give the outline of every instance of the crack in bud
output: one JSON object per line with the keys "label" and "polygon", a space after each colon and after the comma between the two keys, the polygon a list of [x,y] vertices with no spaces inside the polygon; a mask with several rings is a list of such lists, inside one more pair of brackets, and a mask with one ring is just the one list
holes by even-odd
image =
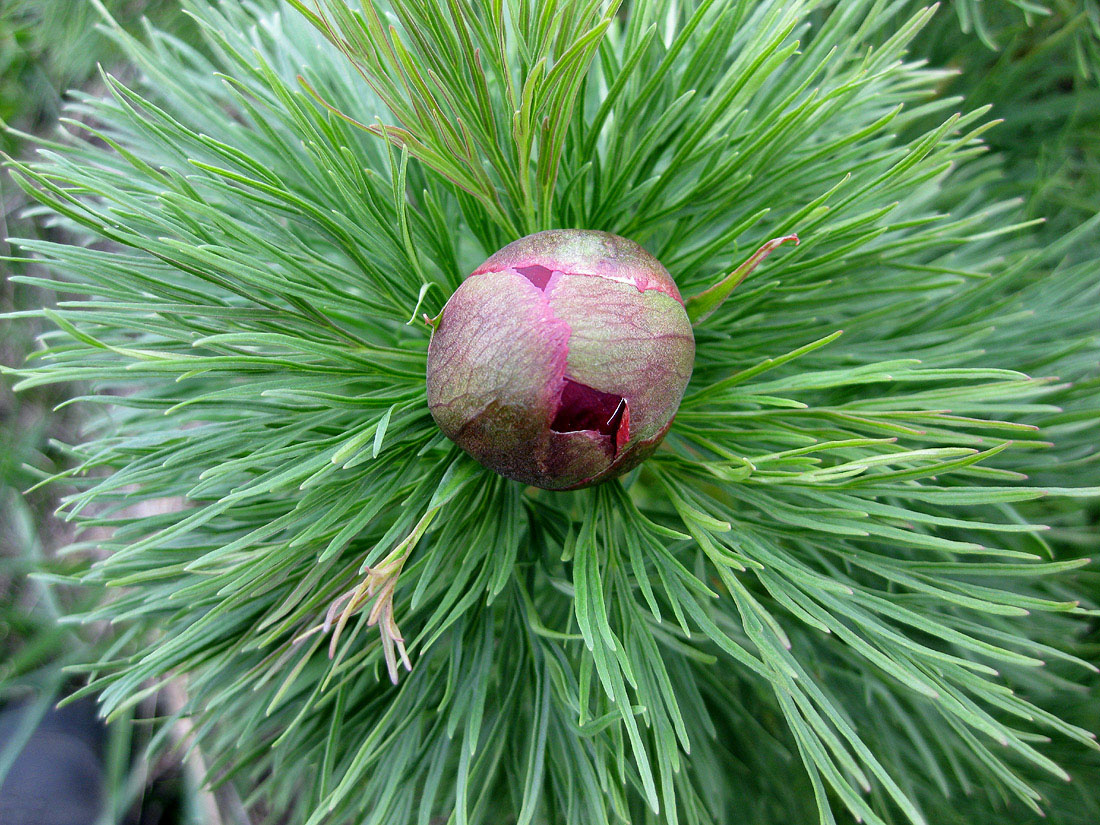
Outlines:
{"label": "crack in bud", "polygon": [[623,397],[612,393],[605,393],[565,377],[559,406],[551,425],[551,431],[562,433],[581,431],[594,431],[608,437],[611,443],[613,456],[629,438],[629,411],[627,402]]}
{"label": "crack in bud", "polygon": [[527,278],[536,288],[545,291],[550,279],[552,275],[552,270],[544,266],[538,264],[515,268],[515,271]]}

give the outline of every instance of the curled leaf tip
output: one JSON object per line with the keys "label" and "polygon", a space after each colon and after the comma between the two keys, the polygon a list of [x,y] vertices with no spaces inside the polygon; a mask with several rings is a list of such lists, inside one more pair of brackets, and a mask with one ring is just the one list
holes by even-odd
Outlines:
{"label": "curled leaf tip", "polygon": [[747,260],[718,282],[702,292],[685,300],[685,307],[693,326],[697,326],[719,308],[739,284],[774,250],[785,243],[792,242],[797,246],[800,242],[798,236],[794,233],[769,240],[756,250]]}

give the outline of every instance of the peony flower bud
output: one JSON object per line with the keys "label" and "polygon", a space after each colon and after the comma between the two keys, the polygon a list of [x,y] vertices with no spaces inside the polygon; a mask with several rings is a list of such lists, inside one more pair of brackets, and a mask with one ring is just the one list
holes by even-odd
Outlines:
{"label": "peony flower bud", "polygon": [[480,463],[511,479],[549,489],[571,489],[599,483],[635,467],[655,449],[671,425],[689,379],[694,361],[694,336],[680,293],[666,268],[633,241],[600,231],[552,230],[524,237],[504,247],[479,266],[452,295],[436,323],[428,350],[427,395],[430,412],[442,431]]}

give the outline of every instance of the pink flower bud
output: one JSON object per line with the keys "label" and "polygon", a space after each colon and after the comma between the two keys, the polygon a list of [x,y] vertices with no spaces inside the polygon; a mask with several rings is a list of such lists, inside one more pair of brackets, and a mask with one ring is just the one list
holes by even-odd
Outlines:
{"label": "pink flower bud", "polygon": [[630,470],[651,454],[669,429],[689,379],[694,361],[694,336],[679,291],[666,269],[635,242],[600,231],[552,230],[521,238],[494,254],[465,280],[447,302],[430,341],[427,365],[427,396],[431,414],[442,431],[480,463],[511,479],[549,489],[571,489],[595,484]]}

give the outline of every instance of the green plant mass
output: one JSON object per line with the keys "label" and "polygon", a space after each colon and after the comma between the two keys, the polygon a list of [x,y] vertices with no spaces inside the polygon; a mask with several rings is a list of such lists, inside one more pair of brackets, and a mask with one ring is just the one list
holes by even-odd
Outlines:
{"label": "green plant mass", "polygon": [[[1051,164],[1059,186],[1033,199],[1004,172],[1025,167],[1030,139],[991,153],[998,116],[951,67],[924,56],[965,54],[973,20],[904,3],[775,0],[365,0],[186,4],[204,38],[201,48],[152,29],[141,39],[113,29],[141,79],[74,97],[62,132],[10,167],[14,179],[78,242],[15,241],[21,256],[37,259],[51,275],[21,278],[60,293],[50,324],[15,387],[75,382],[87,430],[70,446],[70,468],[41,482],[68,486],[62,512],[79,530],[76,544],[47,579],[77,585],[96,597],[67,621],[111,628],[83,673],[106,713],[120,716],[166,685],[179,687],[211,782],[237,791],[255,821],[321,823],[1089,823],[1099,820],[1093,575],[1088,501],[1100,492],[1100,324],[1094,142],[1066,165]],[[665,439],[642,464],[595,486],[563,493],[525,486],[478,464],[440,431],[427,404],[426,374],[433,327],[448,300],[483,260],[523,236],[549,229],[596,230],[630,239],[669,271],[684,298],[696,346],[690,381]],[[1084,86],[1097,76],[1087,9],[1075,18],[1071,77]],[[1021,4],[1003,3],[1011,33],[1029,32]],[[172,718],[151,747],[170,746]]]}

